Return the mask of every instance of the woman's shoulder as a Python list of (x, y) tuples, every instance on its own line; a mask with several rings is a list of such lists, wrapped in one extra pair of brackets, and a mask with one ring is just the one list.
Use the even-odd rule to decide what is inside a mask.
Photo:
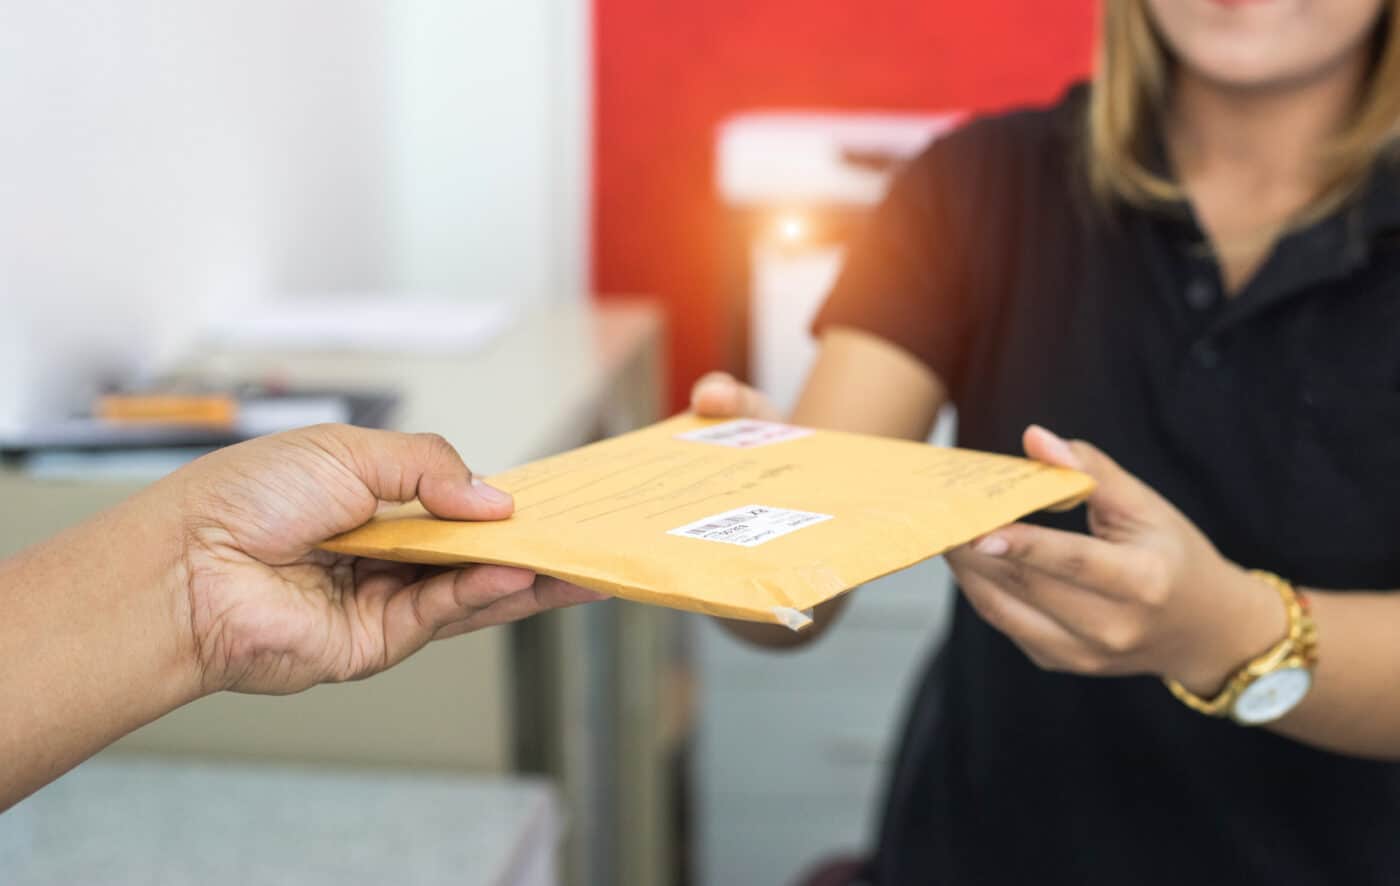
[(1057, 186), (1071, 179), (1087, 102), (1087, 85), (1077, 83), (1065, 91), (1053, 104), (1018, 108), (998, 113), (976, 115), (946, 135), (936, 139), (906, 166), (907, 177), (944, 188), (981, 193), (998, 183), (1020, 189), (1044, 178)]

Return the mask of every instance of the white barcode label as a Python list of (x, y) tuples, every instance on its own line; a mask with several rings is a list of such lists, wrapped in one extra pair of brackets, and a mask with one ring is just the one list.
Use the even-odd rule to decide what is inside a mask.
[(754, 547), (802, 528), (832, 519), (831, 515), (753, 505), (718, 514), (669, 531), (669, 535)]
[(678, 435), (680, 439), (739, 448), (750, 448), (778, 443), (807, 436), (813, 433), (811, 429), (778, 423), (749, 419), (741, 419), (710, 426)]

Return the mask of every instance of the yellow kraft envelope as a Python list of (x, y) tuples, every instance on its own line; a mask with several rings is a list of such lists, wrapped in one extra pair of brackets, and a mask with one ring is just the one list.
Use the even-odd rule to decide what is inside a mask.
[(504, 472), (490, 482), (516, 496), (514, 517), (494, 524), (436, 520), (416, 504), (385, 512), (366, 525), (330, 541), (323, 547), (339, 553), (426, 564), (492, 563), (519, 566), (631, 600), (733, 618), (803, 627), (809, 609), (858, 585), (922, 561), (1043, 508), (1073, 504), (1094, 488), (1089, 476), (1023, 459), (883, 438), (749, 420), (718, 422), (682, 415), (657, 425)]

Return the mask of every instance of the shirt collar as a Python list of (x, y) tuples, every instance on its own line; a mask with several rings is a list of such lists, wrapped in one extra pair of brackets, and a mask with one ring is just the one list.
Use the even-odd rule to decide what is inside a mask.
[[(1331, 215), (1355, 213), (1350, 232), (1369, 239), (1400, 227), (1400, 144), (1396, 146), (1377, 161), (1359, 190)], [(1172, 168), (1160, 126), (1152, 126), (1148, 133), (1144, 160), (1149, 172), (1167, 181), (1175, 182), (1176, 176)], [(1197, 224), (1193, 208), (1187, 199), (1161, 200), (1149, 210), (1165, 219), (1192, 224), (1200, 236), (1205, 236)], [(1325, 218), (1314, 223), (1310, 228), (1327, 222)]]
[[(1217, 330), (1231, 326), (1311, 288), (1347, 276), (1367, 264), (1379, 239), (1400, 229), (1400, 153), (1380, 159), (1357, 193), (1325, 217), (1283, 235), (1265, 262), (1238, 297), (1228, 303), (1212, 325)], [(1206, 238), (1188, 199), (1160, 202), (1146, 210), (1169, 237), (1205, 246)], [(1146, 157), (1149, 170), (1168, 180), (1175, 180), (1159, 128), (1153, 128)]]
[(1373, 237), (1379, 234), (1388, 233), (1400, 227), (1400, 151), (1396, 151), (1377, 162), (1368, 180), (1363, 186), (1358, 202), (1364, 219), (1365, 232)]

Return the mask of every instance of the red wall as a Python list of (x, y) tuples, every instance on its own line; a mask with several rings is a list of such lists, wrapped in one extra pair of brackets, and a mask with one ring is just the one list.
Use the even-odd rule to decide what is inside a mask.
[(681, 406), (694, 378), (721, 363), (724, 340), (719, 289), (722, 212), (713, 190), (712, 156), (715, 125), (732, 112), (760, 108), (835, 108), (903, 110), (992, 109), (1048, 100), (1088, 70), (1096, 4), (1091, 0), (865, 0), (595, 0), (594, 291), (606, 294), (647, 294), (661, 299), (670, 311), (673, 406)]

